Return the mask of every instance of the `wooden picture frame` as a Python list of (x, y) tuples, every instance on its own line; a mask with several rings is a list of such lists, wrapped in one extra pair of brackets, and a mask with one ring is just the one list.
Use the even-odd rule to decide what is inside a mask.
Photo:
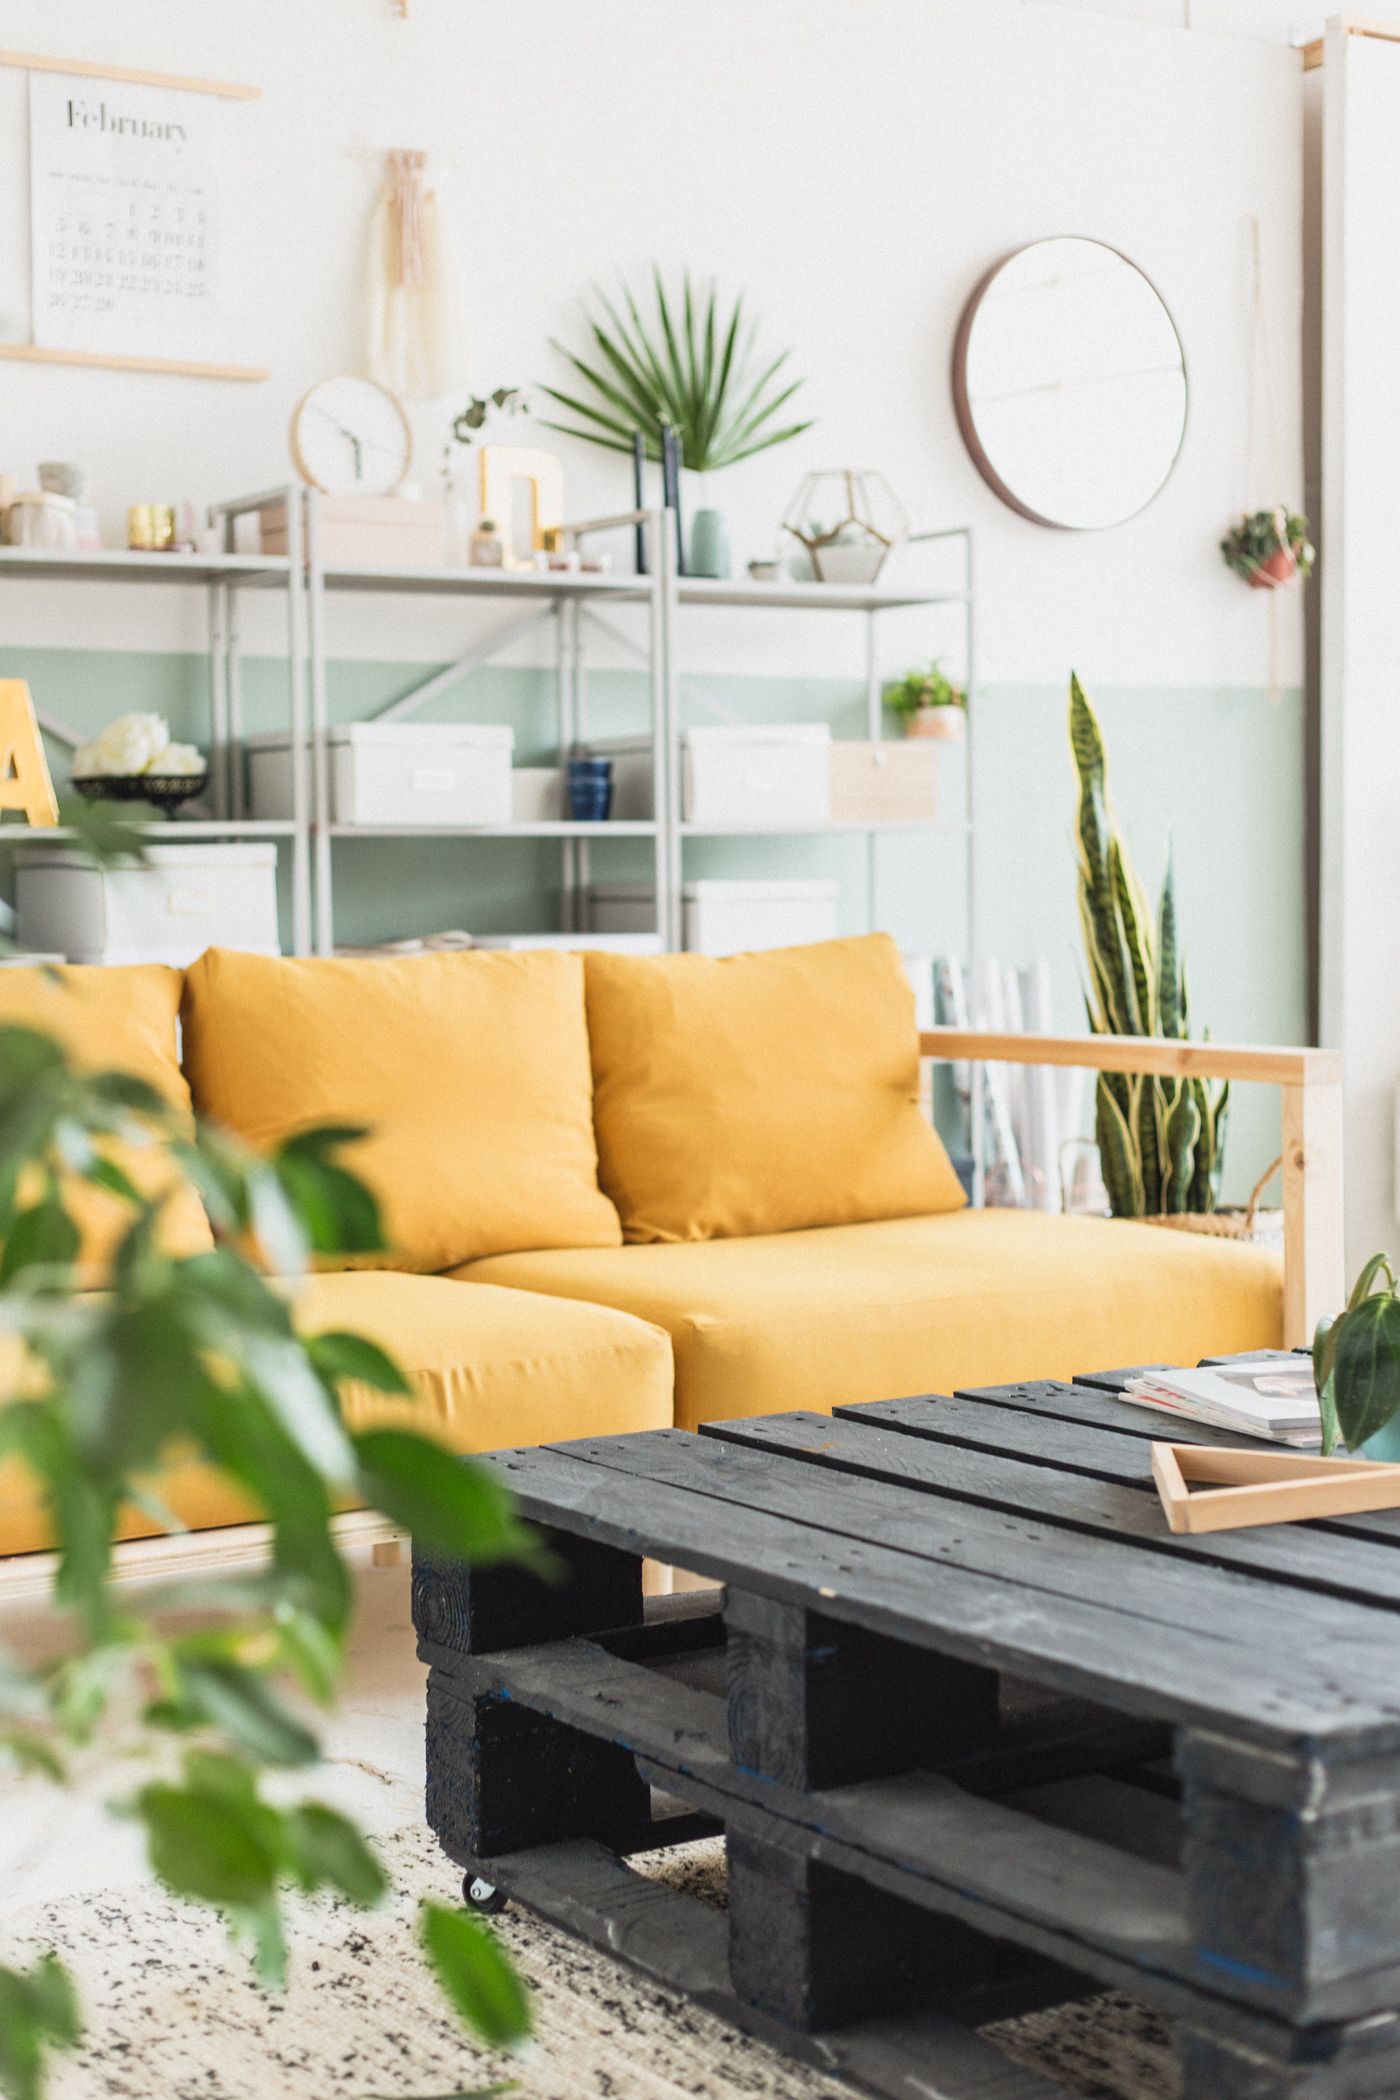
[[(1280, 1451), (1244, 1450), (1154, 1442), (1151, 1447), (1154, 1480), (1172, 1533), (1194, 1535), (1245, 1527), (1380, 1510), (1400, 1506), (1400, 1465), (1382, 1464), (1352, 1455), (1341, 1459)], [(1213, 1491), (1192, 1495), (1191, 1482), (1209, 1484)]]

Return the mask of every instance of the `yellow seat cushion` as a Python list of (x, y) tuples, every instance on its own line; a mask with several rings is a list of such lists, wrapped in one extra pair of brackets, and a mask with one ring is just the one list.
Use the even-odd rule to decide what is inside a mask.
[[(80, 1071), (114, 1070), (139, 1078), (188, 1116), (191, 1106), (189, 1089), (180, 1068), (177, 1029), (182, 980), (180, 971), (160, 965), (110, 967), (0, 968), (0, 1027), (22, 1026), (44, 1032), (60, 1042)], [(158, 1147), (138, 1148), (113, 1142), (102, 1146), (145, 1196), (173, 1191), (161, 1214), (160, 1241), (169, 1253), (180, 1257), (209, 1250), (214, 1243), (199, 1196)], [(117, 1243), (132, 1221), (132, 1210), (120, 1198), (70, 1177), (64, 1182), (64, 1199), (83, 1236), (79, 1259), (84, 1283), (100, 1283)]]
[[(382, 1427), (412, 1427), (460, 1454), (672, 1425), (672, 1353), (666, 1332), (615, 1309), (535, 1293), (466, 1286), (444, 1279), (383, 1272), (342, 1272), (310, 1278), (296, 1298), (296, 1322), (305, 1333), (352, 1330), (380, 1343), (410, 1375), (418, 1390), (412, 1401), (348, 1384), (342, 1395), (347, 1424), (355, 1432)], [(193, 1530), (258, 1518), (260, 1511), (214, 1468), (189, 1462), (166, 1466), (152, 1484), (160, 1499)], [(0, 1461), (0, 1554), (37, 1550), (51, 1542), (38, 1485), (21, 1460)], [(121, 1537), (149, 1536), (159, 1527), (135, 1510), (125, 1513)]]
[(587, 1298), (623, 1308), (670, 1331), (676, 1358), (676, 1424), (691, 1430), (704, 1421), (937, 1392), (1155, 1361), (1194, 1364), (1202, 1355), (1281, 1346), (1282, 1262), (1269, 1250), (1128, 1223), (1005, 1210), (969, 1211), (698, 1245), (637, 1246), (611, 1252), (549, 1252), (485, 1260), (459, 1272), (469, 1280)]
[(884, 934), (718, 959), (683, 953), (645, 959), (590, 951), (584, 956), (601, 1183), (618, 1208), (629, 1243), (699, 1241), (956, 1210), (966, 1199), (945, 1150), (918, 1108), (918, 1042), (912, 993), (895, 942)]
[(264, 1151), (311, 1124), (357, 1124), (372, 1133), (339, 1156), (376, 1191), (391, 1252), (345, 1264), (435, 1272), (478, 1255), (548, 1246), (610, 1246), (621, 1242), (617, 1214), (598, 1187), (581, 959), (567, 952), (445, 953), (398, 959), (285, 959), (212, 949), (186, 973), (185, 1066), (198, 1108)]

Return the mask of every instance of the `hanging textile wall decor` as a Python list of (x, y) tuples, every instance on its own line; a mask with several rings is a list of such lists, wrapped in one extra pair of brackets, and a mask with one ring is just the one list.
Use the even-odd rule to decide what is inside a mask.
[(396, 149), (387, 155), (387, 181), (376, 203), (370, 230), (370, 376), (403, 399), (436, 399), (458, 383), (459, 327), (442, 208), (436, 192), (427, 187), (427, 153)]

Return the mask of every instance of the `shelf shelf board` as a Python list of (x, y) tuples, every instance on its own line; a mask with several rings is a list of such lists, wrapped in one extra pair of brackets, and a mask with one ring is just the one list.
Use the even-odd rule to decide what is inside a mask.
[(968, 594), (962, 590), (894, 589), (871, 586), (833, 585), (787, 581), (764, 584), (736, 580), (717, 581), (695, 578), (680, 578), (677, 588), (679, 604), (770, 609), (876, 611), (905, 607), (966, 603)]
[(0, 575), (8, 574), (32, 580), (73, 580), (126, 583), (186, 584), (225, 581), (258, 582), (286, 581), (290, 573), (287, 557), (243, 555), (188, 555), (119, 550), (53, 552), (36, 548), (0, 546)]
[(332, 823), (328, 828), (331, 837), (378, 838), (413, 838), (432, 837), (505, 839), (510, 838), (650, 838), (655, 836), (657, 827), (652, 821), (607, 821), (601, 822), (542, 821), (494, 825), (380, 825)]
[[(298, 829), (292, 820), (218, 819), (167, 820), (159, 817), (154, 819), (128, 819), (131, 828), (151, 838), (153, 842), (177, 844), (231, 837), (264, 838), (293, 837)], [(34, 826), (17, 821), (0, 823), (0, 845), (45, 844), (54, 841), (71, 841), (82, 835), (67, 826)]]
[(751, 824), (729, 823), (710, 824), (682, 823), (679, 828), (682, 837), (743, 837), (854, 836), (941, 832), (964, 833), (970, 828), (963, 820), (941, 819), (904, 820), (799, 822), (785, 825), (770, 823)]
[(421, 569), (388, 566), (328, 564), (322, 572), (327, 592), (355, 591), (477, 598), (497, 598), (542, 601), (597, 598), (638, 602), (650, 600), (654, 586), (651, 578), (625, 575), (475, 569), (443, 566)]

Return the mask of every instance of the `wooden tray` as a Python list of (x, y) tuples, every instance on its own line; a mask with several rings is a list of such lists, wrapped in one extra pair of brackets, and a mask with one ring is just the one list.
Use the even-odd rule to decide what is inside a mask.
[[(1328, 1459), (1312, 1455), (1244, 1451), (1152, 1442), (1152, 1471), (1172, 1533), (1192, 1534), (1380, 1510), (1400, 1506), (1400, 1467), (1356, 1458)], [(1192, 1495), (1188, 1482), (1221, 1483), (1213, 1492)]]

